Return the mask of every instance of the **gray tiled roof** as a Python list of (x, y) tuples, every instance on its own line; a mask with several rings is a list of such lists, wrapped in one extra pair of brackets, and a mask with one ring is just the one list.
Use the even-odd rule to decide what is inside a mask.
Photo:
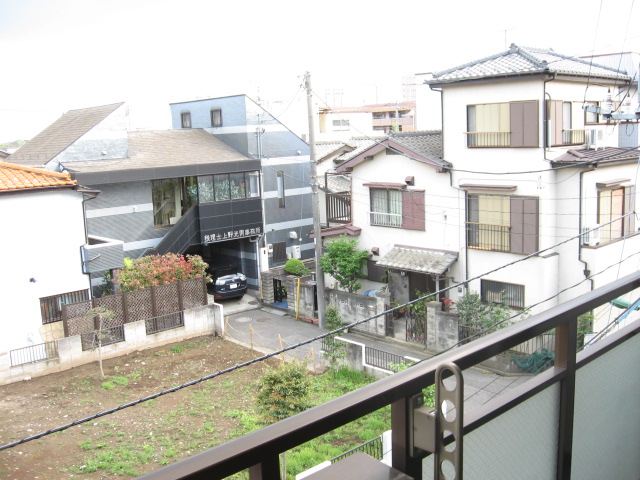
[(354, 148), (354, 151), (347, 152), (334, 159), (334, 163), (342, 163), (350, 159), (355, 157), (375, 144), (387, 138), (386, 136), (379, 136), (377, 137), (353, 137), (346, 141), (346, 144)]
[(458, 257), (459, 253), (439, 250), (433, 250), (407, 246), (400, 246), (396, 245), (386, 254), (378, 260), (377, 266), (400, 270), (404, 270), (423, 273), (443, 274)]
[(442, 135), (442, 131), (418, 131), (416, 132), (398, 132), (390, 135), (389, 139), (393, 140), (416, 153), (434, 160), (441, 160), (443, 155)]
[(597, 78), (618, 79), (629, 80), (628, 76), (612, 68), (600, 65), (587, 60), (568, 56), (557, 53), (550, 49), (541, 49), (521, 47), (512, 44), (509, 50), (501, 53), (433, 74), (433, 78), (425, 82), (431, 85), (444, 84), (484, 78), (503, 77), (518, 75), (549, 73)]
[(252, 160), (235, 150), (211, 134), (201, 129), (183, 129), (179, 130), (145, 131), (128, 132), (129, 157), (123, 159), (76, 162), (65, 162), (63, 166), (71, 172), (80, 173), (118, 171), (138, 169), (148, 169), (164, 167), (244, 161)]
[(8, 162), (31, 166), (43, 166), (103, 120), (124, 103), (119, 103), (68, 111), (57, 120), (9, 157)]
[(582, 149), (578, 150), (574, 149), (570, 150), (553, 160), (553, 164), (563, 165), (572, 164), (608, 162), (623, 161), (632, 161), (637, 162), (640, 156), (640, 153), (637, 148), (606, 147), (598, 149)]

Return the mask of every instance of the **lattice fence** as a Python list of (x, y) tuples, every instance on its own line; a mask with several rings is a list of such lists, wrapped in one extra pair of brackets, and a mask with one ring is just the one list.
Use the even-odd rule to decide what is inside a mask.
[(123, 324), (133, 322), (158, 318), (163, 319), (147, 333), (158, 331), (168, 328), (174, 328), (182, 324), (180, 312), (186, 309), (194, 308), (208, 303), (204, 277), (137, 291), (121, 293), (63, 306), (63, 319), (66, 336), (83, 335), (83, 344), (89, 345), (94, 342), (95, 333), (98, 328), (95, 320), (85, 318), (86, 312), (95, 307), (105, 307), (114, 313), (114, 317), (103, 323), (102, 328), (111, 330), (110, 338), (120, 341), (124, 339)]

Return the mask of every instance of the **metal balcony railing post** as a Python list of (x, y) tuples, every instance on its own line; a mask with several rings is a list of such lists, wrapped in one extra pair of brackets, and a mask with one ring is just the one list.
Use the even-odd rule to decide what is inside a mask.
[(276, 480), (281, 478), (280, 473), (279, 456), (275, 454), (262, 460), (262, 462), (249, 468), (249, 476), (250, 480)]
[(565, 370), (565, 376), (560, 382), (560, 394), (558, 440), (557, 479), (569, 480), (571, 476), (571, 469), (573, 434), (575, 387), (576, 360), (577, 346), (577, 318), (572, 318), (556, 328), (555, 349), (555, 366)]
[(412, 423), (410, 419), (416, 406), (414, 402), (414, 396), (410, 396), (399, 400), (391, 404), (392, 453), (392, 467), (416, 479), (422, 478), (422, 459), (412, 455), (413, 447)]

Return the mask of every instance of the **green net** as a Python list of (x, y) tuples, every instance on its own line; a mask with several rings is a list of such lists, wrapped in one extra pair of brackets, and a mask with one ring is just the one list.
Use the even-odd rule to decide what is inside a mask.
[(518, 367), (527, 372), (532, 373), (537, 373), (549, 366), (553, 365), (554, 361), (554, 352), (551, 352), (545, 349), (541, 349), (540, 351), (535, 352), (528, 357), (524, 357), (513, 354), (512, 358)]

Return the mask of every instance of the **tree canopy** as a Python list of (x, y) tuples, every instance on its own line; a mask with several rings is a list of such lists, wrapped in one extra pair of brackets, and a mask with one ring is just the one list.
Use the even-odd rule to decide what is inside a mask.
[(355, 292), (361, 288), (361, 284), (356, 279), (364, 277), (363, 271), (369, 254), (368, 250), (358, 250), (356, 240), (342, 236), (337, 239), (329, 242), (325, 246), (325, 252), (320, 259), (320, 264), (323, 271), (333, 276), (338, 283), (339, 287), (351, 293)]
[(119, 284), (123, 291), (132, 291), (160, 285), (170, 284), (179, 281), (203, 277), (207, 277), (207, 281), (211, 280), (206, 273), (207, 263), (198, 255), (189, 255), (185, 256), (172, 253), (147, 256), (134, 260), (125, 257), (125, 266), (116, 274), (115, 283)]

